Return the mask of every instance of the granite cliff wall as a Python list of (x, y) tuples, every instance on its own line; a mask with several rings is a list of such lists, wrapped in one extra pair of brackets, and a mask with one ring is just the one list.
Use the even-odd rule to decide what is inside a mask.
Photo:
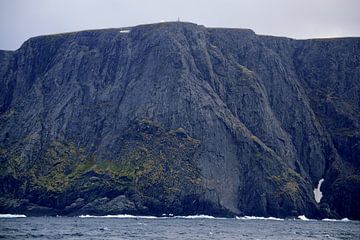
[[(309, 217), (346, 217), (360, 219), (360, 124), (360, 38), (310, 40), (302, 40), (256, 35), (253, 31), (244, 29), (213, 29), (193, 24), (176, 22), (137, 26), (125, 29), (98, 30), (36, 37), (28, 40), (16, 51), (0, 51), (0, 159), (1, 163), (0, 212), (18, 212), (36, 215), (49, 214), (66, 214), (71, 215), (85, 213), (100, 214), (119, 213), (152, 214), (172, 213), (176, 214), (251, 215), (288, 217), (304, 214)], [(321, 178), (325, 179), (321, 189), (324, 196), (320, 203), (316, 203), (312, 192)]]

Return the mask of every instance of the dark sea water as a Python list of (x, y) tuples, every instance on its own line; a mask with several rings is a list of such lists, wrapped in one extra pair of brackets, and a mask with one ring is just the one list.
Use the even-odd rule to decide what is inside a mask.
[(0, 218), (0, 238), (3, 239), (278, 239), (276, 240), (286, 239), (360, 239), (360, 221), (318, 221), (286, 220), (280, 221), (276, 220), (246, 219), (220, 219), (198, 218), (93, 218), (67, 217), (28, 217), (26, 218)]

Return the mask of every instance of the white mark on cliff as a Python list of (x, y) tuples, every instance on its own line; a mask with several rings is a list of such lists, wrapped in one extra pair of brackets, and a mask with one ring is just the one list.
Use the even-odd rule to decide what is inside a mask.
[(320, 179), (318, 185), (316, 189), (315, 187), (314, 191), (313, 189), (315, 200), (318, 204), (323, 196), (322, 192), (320, 190), (322, 184), (324, 180), (325, 179)]
[(121, 30), (118, 32), (123, 33), (129, 33), (131, 31), (129, 30)]

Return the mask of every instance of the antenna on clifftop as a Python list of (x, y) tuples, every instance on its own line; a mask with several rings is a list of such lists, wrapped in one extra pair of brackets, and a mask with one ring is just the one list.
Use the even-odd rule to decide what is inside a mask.
[(180, 22), (180, 18), (178, 16), (177, 22)]

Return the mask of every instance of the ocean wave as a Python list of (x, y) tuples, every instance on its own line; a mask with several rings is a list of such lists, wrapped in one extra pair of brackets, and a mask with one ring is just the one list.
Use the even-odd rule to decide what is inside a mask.
[(305, 221), (309, 221), (312, 220), (308, 218), (304, 215), (300, 215), (296, 218), (299, 220)]
[(25, 218), (26, 216), (27, 215), (19, 214), (0, 214), (0, 218)]
[(322, 219), (322, 221), (337, 222), (347, 222), (351, 221), (351, 220), (347, 218), (339, 219), (332, 219), (324, 218), (326, 219)]
[(78, 217), (83, 218), (120, 218), (131, 219), (155, 219), (159, 217), (151, 216), (138, 216), (126, 214), (120, 214), (118, 215), (106, 215), (102, 216), (88, 215), (81, 215)]
[(115, 218), (134, 219), (166, 219), (170, 218), (181, 219), (227, 219), (225, 218), (218, 218), (213, 216), (205, 215), (199, 215), (179, 216), (173, 216), (172, 214), (161, 216), (163, 217), (149, 216), (140, 216), (125, 214), (121, 214), (117, 215), (106, 215), (102, 216), (90, 215), (81, 215), (78, 217), (83, 218)]
[(188, 216), (174, 216), (173, 218), (189, 219), (226, 219), (224, 218), (218, 218), (213, 216), (207, 215), (190, 215)]
[[(336, 222), (346, 222), (351, 221), (351, 220), (347, 218), (339, 219), (332, 219), (327, 218), (319, 220), (321, 221)], [(301, 215), (299, 216), (294, 220), (310, 221), (320, 221), (317, 219), (310, 219), (305, 216), (305, 215)]]
[(268, 220), (283, 221), (284, 219), (273, 217), (261, 217), (251, 216), (237, 217), (237, 216), (234, 218), (241, 220)]
[[(235, 218), (216, 217), (209, 215), (197, 215), (179, 216), (175, 216), (171, 214), (168, 215), (164, 214), (160, 217), (152, 216), (140, 216), (125, 214), (121, 214), (119, 215), (106, 215), (102, 216), (90, 215), (81, 215), (78, 217), (83, 218), (113, 218), (134, 219), (172, 219), (170, 218), (177, 219), (211, 219), (220, 220), (229, 219), (233, 219)], [(242, 220), (266, 220), (283, 221), (284, 219), (273, 217), (266, 217), (246, 216), (240, 217), (236, 216), (235, 219)]]

